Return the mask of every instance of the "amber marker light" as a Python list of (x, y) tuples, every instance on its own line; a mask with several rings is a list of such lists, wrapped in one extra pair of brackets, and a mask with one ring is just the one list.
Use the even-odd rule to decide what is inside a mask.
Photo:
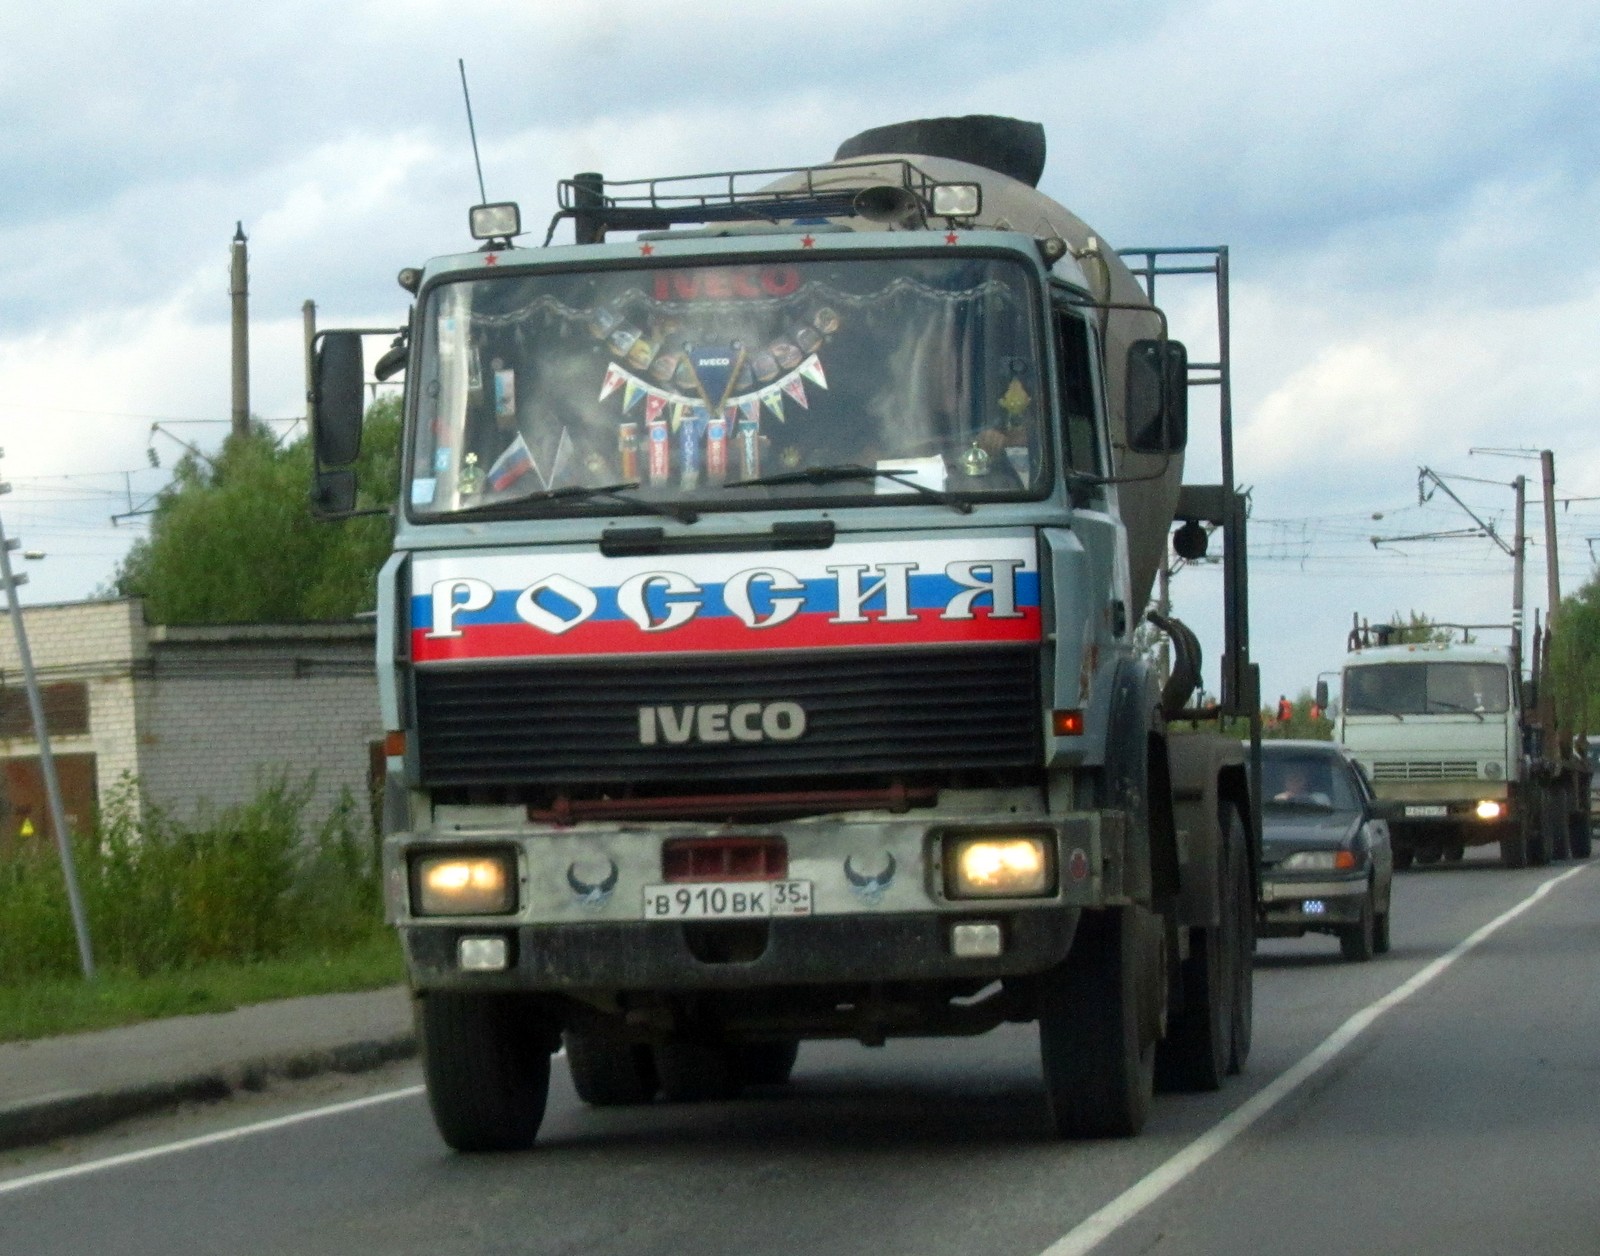
[(385, 733), (383, 744), (383, 752), (386, 757), (403, 757), (406, 752), (407, 739), (404, 730), (390, 730)]
[(1041, 837), (952, 837), (946, 843), (947, 886), (951, 898), (1010, 897), (1042, 896), (1053, 892), (1053, 872), (1045, 839)]
[(1081, 709), (1052, 710), (1052, 729), (1055, 736), (1061, 737), (1082, 735), (1084, 731), (1084, 715)]
[(515, 906), (513, 857), (509, 853), (464, 855), (422, 856), (412, 862), (413, 908), (417, 915), (488, 915), (510, 913)]

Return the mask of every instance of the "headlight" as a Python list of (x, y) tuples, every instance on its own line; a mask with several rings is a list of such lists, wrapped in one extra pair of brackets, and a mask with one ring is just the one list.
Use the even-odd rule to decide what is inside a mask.
[(1329, 851), (1302, 851), (1289, 855), (1280, 866), (1283, 871), (1346, 871), (1355, 870), (1361, 866), (1361, 861), (1357, 854), (1348, 850)]
[(1044, 896), (1054, 892), (1054, 871), (1050, 857), (1050, 844), (1044, 837), (952, 837), (945, 838), (944, 855), (947, 894), (952, 898)]
[(1504, 805), (1497, 800), (1483, 800), (1476, 803), (1476, 814), (1480, 820), (1490, 821), (1498, 819), (1504, 814)]
[(416, 915), (490, 915), (511, 913), (516, 907), (516, 867), (514, 853), (506, 852), (424, 855), (413, 858), (411, 865), (412, 907)]

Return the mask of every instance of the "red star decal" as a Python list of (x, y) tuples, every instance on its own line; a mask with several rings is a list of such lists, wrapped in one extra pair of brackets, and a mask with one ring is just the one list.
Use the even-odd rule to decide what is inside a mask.
[(816, 240), (809, 233), (801, 238), (801, 244), (803, 248), (810, 248), (814, 246)]
[(499, 259), (497, 255), (493, 253), (485, 254), (484, 261), (485, 266), (493, 266), (498, 264)]
[(651, 256), (654, 251), (653, 245), (647, 243), (640, 245), (640, 252), (642, 256)]
[(946, 244), (953, 245), (957, 243), (959, 238), (956, 232), (952, 231), (946, 234), (944, 238)]

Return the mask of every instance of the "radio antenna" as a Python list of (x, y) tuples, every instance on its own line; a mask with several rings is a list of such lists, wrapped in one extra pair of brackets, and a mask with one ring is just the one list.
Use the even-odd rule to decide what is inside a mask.
[(458, 62), (473, 152), (480, 192), (480, 204), (486, 204), (487, 200), (473, 118), (466, 74), (463, 59), (458, 57)]

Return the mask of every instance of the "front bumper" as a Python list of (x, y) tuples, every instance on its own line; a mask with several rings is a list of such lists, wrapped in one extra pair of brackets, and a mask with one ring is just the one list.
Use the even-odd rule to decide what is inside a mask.
[(1270, 931), (1273, 926), (1290, 926), (1296, 931), (1358, 922), (1369, 885), (1365, 872), (1350, 878), (1309, 880), (1267, 875), (1263, 877), (1260, 922)]
[[(1003, 977), (1042, 971), (1061, 961), (1069, 951), (1079, 912), (1071, 908), (983, 911), (980, 904), (969, 912), (773, 919), (756, 922), (628, 922), (535, 926), (424, 925), (400, 927), (412, 983), (416, 989), (513, 990), (574, 994), (593, 991), (724, 991), (813, 984), (843, 984)], [(972, 921), (999, 922), (1005, 946), (1000, 956), (966, 960), (951, 953), (950, 935), (953, 924)], [(463, 972), (458, 965), (457, 948), (460, 937), (502, 936), (510, 942), (510, 966), (503, 972)], [(738, 959), (705, 958), (728, 952), (718, 944), (720, 940), (738, 944)]]

